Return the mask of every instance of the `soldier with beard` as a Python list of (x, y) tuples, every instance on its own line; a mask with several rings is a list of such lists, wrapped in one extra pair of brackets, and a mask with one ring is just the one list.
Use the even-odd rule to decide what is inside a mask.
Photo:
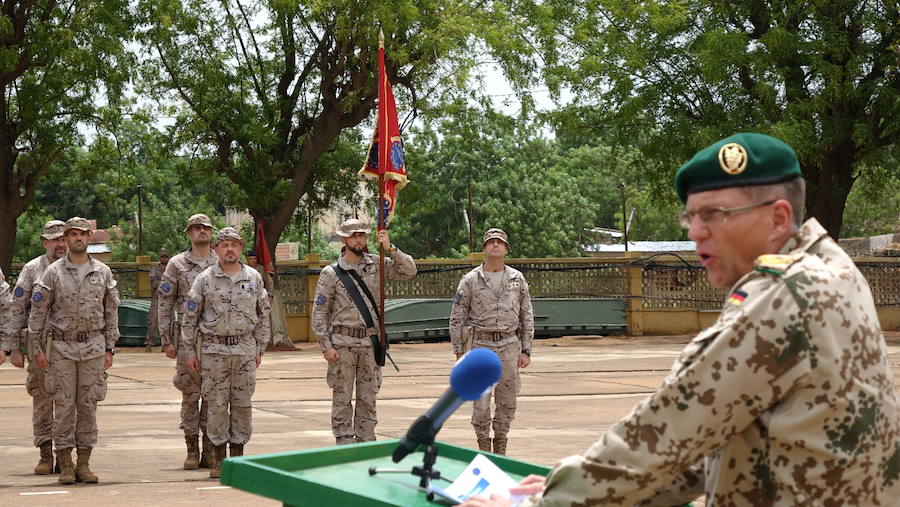
[[(322, 269), (317, 285), (312, 320), (313, 331), (319, 341), (324, 357), (328, 364), (326, 381), (333, 391), (332, 430), (338, 445), (375, 440), (375, 429), (377, 418), (375, 406), (382, 379), (381, 368), (376, 364), (373, 344), (370, 338), (378, 330), (369, 329), (357, 306), (336, 273), (337, 268), (357, 273), (372, 294), (377, 294), (379, 286), (379, 258), (366, 252), (368, 228), (360, 219), (350, 219), (341, 224), (338, 234), (346, 247), (338, 262)], [(385, 260), (385, 277), (392, 279), (411, 279), (417, 272), (413, 258), (391, 245), (387, 230), (380, 230), (377, 235), (378, 241), (392, 257)], [(378, 308), (368, 308), (374, 319), (378, 319)], [(355, 410), (351, 404), (354, 388), (356, 392)]]
[[(179, 342), (180, 328), (176, 322), (173, 326), (173, 310), (183, 315), (191, 286), (197, 276), (207, 268), (216, 264), (218, 257), (209, 247), (212, 233), (212, 222), (206, 214), (194, 214), (188, 220), (184, 231), (191, 242), (191, 248), (173, 257), (168, 263), (158, 289), (159, 296), (158, 323), (163, 352), (169, 359), (176, 359), (176, 372), (172, 383), (182, 394), (181, 420), (180, 427), (184, 432), (187, 451), (187, 456), (182, 467), (189, 470), (205, 467), (211, 468), (215, 465), (213, 449), (206, 432), (206, 401), (201, 399), (201, 380), (199, 372), (191, 371), (187, 366), (188, 351)], [(203, 433), (203, 451), (201, 456), (198, 440), (201, 429)]]
[(66, 240), (64, 233), (65, 223), (59, 220), (50, 220), (45, 226), (41, 237), (45, 254), (33, 259), (24, 265), (17, 279), (9, 315), (9, 335), (13, 339), (11, 357), (13, 365), (20, 368), (24, 367), (25, 358), (19, 349), (25, 345), (28, 365), (27, 370), (26, 390), (33, 399), (32, 421), (33, 425), (34, 445), (40, 449), (40, 460), (34, 470), (35, 475), (45, 475), (53, 473), (52, 433), (53, 419), (53, 400), (45, 387), (46, 370), (37, 366), (27, 338), (28, 318), (31, 307), (32, 288), (50, 265), (66, 255)]
[[(29, 317), (29, 337), (37, 366), (49, 369), (49, 390), (54, 398), (53, 440), (56, 446), (60, 471), (59, 484), (71, 484), (76, 481), (96, 484), (98, 478), (89, 468), (91, 452), (97, 441), (96, 403), (105, 398), (107, 376), (105, 370), (112, 366), (116, 343), (119, 337), (118, 314), (119, 297), (115, 280), (109, 267), (88, 255), (87, 249), (91, 233), (90, 223), (85, 218), (73, 217), (66, 222), (64, 229), (68, 252), (61, 260), (50, 265), (32, 289), (32, 308)], [(78, 461), (75, 467), (72, 462), (71, 450), (77, 448)]]
[[(233, 227), (225, 227), (217, 233), (214, 249), (220, 261), (195, 278), (185, 306), (182, 341), (187, 357), (187, 366), (194, 372), (199, 372), (202, 363), (202, 395), (208, 403), (207, 434), (215, 448), (215, 465), (210, 472), (210, 478), (220, 478), (222, 462), (225, 458), (225, 446), (230, 443), (232, 457), (243, 455), (244, 447), (251, 437), (252, 395), (255, 389), (256, 372), (269, 339), (269, 302), (262, 278), (256, 270), (238, 262), (245, 242)], [(195, 354), (195, 342), (201, 346), (202, 361)]]

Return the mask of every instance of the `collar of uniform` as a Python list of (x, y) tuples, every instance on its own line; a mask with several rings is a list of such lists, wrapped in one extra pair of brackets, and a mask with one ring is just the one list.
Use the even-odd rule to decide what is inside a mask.
[(796, 251), (804, 252), (808, 250), (823, 237), (827, 235), (827, 232), (821, 224), (814, 218), (810, 218), (801, 226), (796, 234), (788, 240), (782, 248), (779, 253), (786, 254)]
[[(77, 265), (72, 263), (69, 259), (67, 254), (61, 259), (67, 269), (78, 269)], [(90, 266), (90, 273), (98, 270), (97, 261), (92, 256), (88, 255), (88, 263)]]
[[(343, 254), (338, 260), (339, 266), (345, 270), (356, 270), (356, 265), (352, 264), (345, 260)], [(364, 252), (361, 258), (360, 264), (373, 264), (374, 262), (371, 255)]]
[[(233, 280), (236, 282), (243, 281), (249, 281), (250, 278), (248, 273), (249, 267), (242, 263), (240, 263), (241, 269), (237, 279)], [(222, 270), (221, 266), (218, 262), (210, 268), (212, 276), (231, 278), (231, 276), (227, 274)]]
[[(512, 279), (513, 275), (510, 267), (504, 264), (504, 268), (502, 272), (504, 273), (504, 277), (501, 278)], [(482, 279), (486, 279), (484, 264), (482, 264), (476, 268), (479, 275)]]
[(217, 261), (218, 258), (214, 250), (211, 247), (209, 251), (209, 256), (202, 259), (194, 256), (191, 249), (189, 249), (183, 252), (185, 259), (194, 264), (199, 264), (204, 261), (211, 258)]

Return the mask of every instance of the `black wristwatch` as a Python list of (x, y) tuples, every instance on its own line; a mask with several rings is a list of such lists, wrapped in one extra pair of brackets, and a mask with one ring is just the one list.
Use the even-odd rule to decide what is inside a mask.
[(115, 348), (106, 348), (106, 353), (108, 353), (112, 355), (115, 355), (116, 351)]
[(530, 357), (531, 355), (531, 350), (529, 349), (523, 349), (522, 348), (521, 353), (526, 355)]

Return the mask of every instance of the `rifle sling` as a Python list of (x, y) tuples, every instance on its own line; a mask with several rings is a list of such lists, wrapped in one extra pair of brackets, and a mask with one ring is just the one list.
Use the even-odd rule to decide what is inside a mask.
[(361, 288), (371, 303), (373, 308), (377, 308), (374, 298), (366, 285), (359, 275), (355, 270), (345, 270), (339, 266), (338, 262), (331, 263), (331, 265), (338, 277), (357, 307), (367, 326), (374, 329), (375, 325), (371, 312), (363, 300), (359, 290)]

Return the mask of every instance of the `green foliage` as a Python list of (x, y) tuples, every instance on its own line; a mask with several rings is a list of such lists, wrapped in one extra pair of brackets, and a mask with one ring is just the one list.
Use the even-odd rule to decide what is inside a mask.
[(142, 0), (137, 5), (144, 18), (139, 38), (148, 50), (141, 69), (141, 91), (169, 108), (178, 120), (171, 130), (172, 138), (193, 153), (192, 170), (202, 175), (220, 174), (233, 184), (215, 197), (264, 221), (270, 245), (288, 227), (301, 200), (315, 212), (325, 209), (334, 199), (355, 200), (355, 171), (362, 163), (361, 135), (351, 129), (372, 117), (376, 95), (378, 32), (384, 30), (388, 72), (400, 103), (423, 109), (459, 91), (451, 83), (465, 83), (476, 61), (471, 50), (474, 43), (493, 55), (519, 87), (524, 86), (534, 66), (527, 43), (519, 36), (526, 20), (511, 15), (504, 3), (437, 0), (295, 2), (291, 1), (162, 2)]
[(613, 148), (598, 143), (573, 145), (566, 140), (541, 138), (535, 128), (493, 111), (459, 106), (442, 121), (416, 134), (408, 145), (408, 162), (415, 170), (411, 184), (400, 193), (392, 237), (415, 257), (457, 257), (466, 255), (470, 249), (463, 211), (467, 209), (468, 193), (471, 189), (473, 203), (470, 218), (473, 228), (473, 251), (480, 251), (482, 233), (490, 227), (502, 227), (510, 236), (512, 257), (580, 256), (582, 245), (597, 241), (589, 229), (596, 227), (621, 228), (621, 200), (618, 183), (628, 182), (629, 206), (636, 209), (636, 224), (631, 239), (669, 239), (683, 235), (673, 217), (678, 205), (673, 190), (660, 194), (646, 170), (648, 162), (633, 148)]
[(897, 47), (900, 13), (893, 2), (854, 0), (843, 2), (812, 1), (808, 2), (630, 2), (619, 0), (549, 0), (538, 5), (519, 4), (524, 14), (535, 21), (529, 37), (542, 49), (547, 82), (555, 91), (567, 87), (575, 96), (575, 106), (550, 114), (558, 126), (579, 135), (586, 131), (604, 131), (609, 142), (638, 147), (659, 162), (659, 179), (669, 181), (673, 172), (697, 150), (736, 131), (758, 131), (779, 137), (796, 149), (808, 184), (808, 212), (818, 218), (835, 237), (840, 230), (844, 205), (857, 172), (876, 166), (900, 137), (900, 81), (897, 77)]
[(0, 117), (0, 129), (4, 134), (0, 149), (0, 210), (0, 265), (6, 265), (12, 258), (16, 234), (15, 221), (32, 203), (38, 183), (50, 172), (64, 172), (69, 168), (64, 164), (56, 164), (63, 153), (82, 142), (79, 126), (104, 124), (119, 115), (103, 115), (101, 108), (120, 109), (128, 104), (123, 95), (134, 61), (126, 46), (132, 39), (133, 20), (130, 15), (129, 2), (118, 0), (86, 0), (72, 3), (42, 2), (7, 2), (0, 19), (0, 80), (3, 96), (3, 113)]
[(860, 177), (849, 196), (844, 216), (844, 236), (851, 237), (861, 237), (900, 232), (900, 173), (896, 161), (891, 160), (889, 164), (878, 166), (868, 167), (861, 171)]
[(17, 235), (16, 250), (13, 259), (13, 263), (25, 263), (37, 257), (46, 253), (40, 236), (43, 232), (44, 225), (55, 218), (37, 209), (31, 208), (17, 218), (17, 228), (20, 233)]

